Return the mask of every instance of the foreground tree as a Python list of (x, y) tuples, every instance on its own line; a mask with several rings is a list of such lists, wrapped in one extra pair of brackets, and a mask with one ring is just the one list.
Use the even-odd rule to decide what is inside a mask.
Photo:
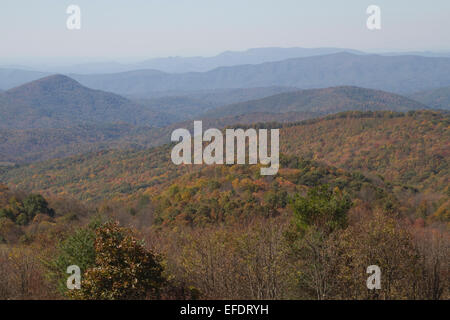
[(292, 204), (294, 215), (290, 229), (286, 234), (286, 239), (290, 249), (290, 255), (294, 264), (298, 270), (296, 284), (298, 298), (328, 299), (334, 295), (336, 287), (336, 279), (335, 275), (337, 268), (339, 256), (333, 238), (335, 231), (341, 230), (347, 226), (347, 214), (352, 205), (350, 198), (338, 189), (332, 190), (326, 184), (309, 190), (306, 197), (295, 195)]
[[(407, 224), (389, 214), (379, 211), (361, 217), (356, 223), (345, 230), (336, 237), (336, 251), (340, 252), (338, 267), (335, 276), (339, 285), (336, 296), (345, 299), (414, 299), (423, 298), (420, 286), (422, 270), (419, 252), (414, 244), (413, 237)], [(378, 265), (381, 270), (381, 290), (367, 290), (365, 281), (369, 275), (365, 271), (369, 265)]]
[(99, 219), (93, 219), (90, 224), (77, 230), (58, 245), (57, 253), (54, 258), (49, 261), (43, 261), (49, 271), (48, 276), (53, 283), (56, 283), (58, 291), (63, 294), (67, 294), (67, 286), (66, 282), (68, 277), (67, 270), (67, 266), (76, 265), (80, 268), (82, 274), (87, 270), (95, 265), (96, 252), (94, 247), (96, 236), (95, 230), (102, 224)]
[(129, 229), (123, 228), (116, 223), (107, 223), (96, 230), (95, 249), (96, 258), (94, 267), (88, 269), (82, 278), (81, 289), (72, 291), (72, 296), (77, 299), (99, 299), (103, 300), (118, 299), (122, 300), (129, 299), (143, 299), (157, 297), (160, 289), (165, 281), (162, 274), (163, 268), (160, 262), (160, 258), (152, 252), (146, 249), (143, 244), (134, 237)]

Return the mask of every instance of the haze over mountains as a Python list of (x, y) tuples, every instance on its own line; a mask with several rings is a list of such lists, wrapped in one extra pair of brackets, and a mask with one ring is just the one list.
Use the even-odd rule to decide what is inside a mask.
[[(112, 93), (86, 88), (67, 76), (55, 75), (37, 80), (7, 91), (0, 94), (0, 162), (27, 162), (64, 157), (69, 155), (112, 148), (125, 149), (139, 149), (151, 147), (170, 142), (170, 133), (177, 128), (192, 128), (192, 119), (203, 119), (205, 127), (223, 128), (232, 125), (262, 122), (288, 122), (299, 121), (333, 113), (349, 110), (372, 111), (381, 110), (404, 111), (429, 108), (426, 105), (396, 94), (377, 90), (346, 86), (321, 89), (299, 90), (289, 87), (250, 88), (246, 89), (225, 89), (213, 91), (196, 92), (186, 96), (164, 97), (136, 102)], [(241, 102), (217, 107), (220, 102), (239, 101)]]
[(347, 53), (286, 60), (255, 65), (243, 65), (231, 67), (222, 67), (208, 72), (198, 73), (169, 74), (153, 70), (143, 70), (114, 74), (92, 75), (70, 75), (75, 79), (86, 86), (125, 95), (132, 95), (144, 97), (153, 92), (176, 91), (189, 91), (225, 88), (242, 88), (276, 86), (289, 86), (305, 89), (347, 85), (358, 86), (400, 93), (409, 93), (447, 85), (450, 81), (450, 58), (430, 58), (414, 56), (399, 56), (355, 55)]
[(188, 92), (169, 92), (165, 93), (160, 97), (156, 97), (147, 99), (143, 98), (135, 98), (131, 95), (130, 98), (151, 109), (156, 111), (161, 110), (175, 116), (187, 119), (193, 118), (209, 110), (222, 106), (235, 103), (268, 97), (269, 96), (285, 92), (295, 91), (299, 89), (291, 87), (258, 87), (256, 88), (218, 89), (212, 90), (207, 90)]
[(243, 51), (226, 51), (215, 56), (207, 57), (180, 57), (178, 56), (147, 59), (136, 63), (121, 63), (112, 61), (81, 63), (64, 66), (38, 66), (32, 67), (16, 65), (7, 66), (4, 68), (32, 70), (43, 70), (54, 73), (79, 73), (84, 74), (107, 73), (116, 73), (144, 69), (152, 69), (170, 73), (199, 72), (209, 71), (216, 68), (224, 66), (232, 66), (246, 64), (258, 64), (266, 62), (280, 61), (292, 58), (296, 58), (336, 53), (341, 52), (348, 52), (358, 54), (365, 54), (357, 50), (342, 48), (301, 48), (297, 47), (291, 48), (268, 47), (266, 48), (254, 48)]
[(418, 92), (413, 94), (409, 95), (410, 98), (428, 105), (429, 107), (437, 109), (450, 110), (450, 86)]
[(346, 52), (357, 54), (363, 54), (363, 52), (357, 50), (342, 48), (287, 48), (269, 47), (267, 48), (255, 48), (244, 51), (227, 51), (212, 57), (174, 57), (150, 59), (135, 65), (136, 69), (154, 69), (169, 73), (204, 72), (212, 70), (219, 67), (223, 67), (250, 64), (259, 64), (269, 62), (280, 61), (293, 58), (309, 57), (313, 56)]
[[(46, 63), (39, 63), (35, 62), (31, 65), (17, 64), (10, 64), (2, 66), (0, 68), (17, 69), (66, 74), (70, 73), (87, 74), (117, 73), (143, 69), (152, 69), (170, 73), (201, 72), (209, 71), (219, 67), (249, 64), (259, 64), (267, 62), (273, 62), (289, 59), (331, 54), (344, 52), (362, 55), (373, 54), (368, 52), (346, 48), (335, 48), (331, 47), (317, 48), (310, 48), (294, 47), (290, 48), (272, 47), (267, 47), (263, 48), (253, 48), (242, 51), (226, 51), (214, 56), (205, 57), (201, 56), (191, 57), (183, 57), (177, 56), (153, 58), (133, 63), (127, 63), (112, 61), (65, 63), (65, 65), (53, 66)], [(450, 57), (450, 52), (412, 51), (407, 52), (379, 52), (375, 54), (387, 56), (400, 56), (411, 55), (427, 57)]]
[(50, 73), (46, 72), (31, 71), (27, 70), (8, 68), (0, 68), (0, 90), (5, 90), (10, 89), (28, 82), (36, 80), (44, 77), (50, 75)]
[[(127, 96), (146, 98), (164, 95), (165, 91), (170, 95), (196, 91), (260, 87), (295, 87), (303, 89), (350, 85), (401, 93), (411, 93), (446, 86), (450, 83), (450, 57), (396, 56), (390, 56), (359, 54), (343, 52), (331, 54), (310, 56), (257, 64), (245, 64), (245, 57), (235, 60), (240, 65), (222, 66), (206, 72), (168, 73), (157, 70), (141, 68), (119, 73), (89, 74), (67, 74), (82, 84), (90, 88), (108, 91)], [(0, 69), (0, 89), (7, 89), (49, 75), (45, 73), (23, 70)]]
[[(210, 58), (171, 58), (158, 60), (159, 65), (180, 63), (182, 69), (190, 67), (204, 70), (219, 65), (223, 66), (206, 72), (168, 73), (156, 70), (137, 70), (120, 73), (56, 75), (26, 70), (0, 69), (0, 87), (8, 88), (26, 80), (26, 83), (0, 93), (0, 162), (18, 163), (43, 160), (110, 148), (127, 149), (140, 149), (156, 146), (169, 142), (171, 130), (182, 127), (191, 129), (193, 119), (202, 119), (205, 126), (220, 128), (239, 124), (248, 125), (259, 122), (294, 122), (349, 110), (368, 111), (390, 110), (397, 112), (432, 108), (449, 110), (450, 58), (440, 57), (370, 55), (353, 50), (342, 53), (338, 49), (266, 48), (249, 50), (245, 52), (229, 52)], [(151, 66), (156, 60), (149, 60), (146, 66)]]

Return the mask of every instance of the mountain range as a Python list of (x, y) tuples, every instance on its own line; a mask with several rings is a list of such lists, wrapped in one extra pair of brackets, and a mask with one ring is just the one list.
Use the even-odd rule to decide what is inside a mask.
[[(27, 70), (0, 69), (0, 86), (9, 89), (0, 93), (0, 162), (19, 163), (44, 160), (111, 148), (120, 149), (140, 149), (157, 146), (169, 142), (170, 132), (177, 128), (191, 128), (193, 120), (204, 120), (204, 126), (223, 128), (231, 125), (276, 122), (285, 123), (294, 122), (349, 110), (370, 111), (389, 110), (399, 112), (431, 108), (449, 110), (450, 58), (391, 55), (370, 55), (353, 50), (331, 48), (317, 49), (287, 48), (251, 49), (245, 52), (227, 52), (212, 58), (170, 58), (166, 62), (182, 61), (206, 69), (218, 64), (223, 66), (207, 72), (170, 73), (146, 69), (120, 73), (55, 75)], [(8, 87), (26, 81), (27, 82), (13, 88)]]
[[(442, 57), (361, 55), (344, 52), (332, 54), (289, 59), (280, 61), (222, 67), (205, 72), (169, 73), (156, 70), (144, 69), (118, 73), (92, 74), (66, 74), (89, 88), (112, 92), (118, 94), (140, 98), (154, 98), (156, 94), (161, 97), (167, 93), (171, 95), (175, 92), (182, 93), (201, 91), (261, 87), (293, 87), (302, 89), (321, 88), (336, 86), (356, 86), (406, 94), (448, 86), (450, 82), (450, 58)], [(31, 71), (0, 69), (0, 88), (7, 89), (44, 76), (49, 74)]]
[[(81, 74), (91, 74), (116, 73), (144, 69), (152, 69), (170, 73), (201, 72), (209, 71), (219, 67), (228, 66), (233, 66), (247, 64), (259, 64), (267, 62), (281, 61), (287, 59), (307, 57), (330, 54), (345, 52), (362, 55), (374, 54), (353, 49), (328, 47), (320, 48), (309, 48), (293, 47), (289, 48), (275, 47), (264, 47), (262, 48), (253, 48), (243, 51), (226, 51), (214, 56), (206, 56), (185, 57), (175, 56), (146, 59), (139, 62), (93, 61), (91, 62), (59, 62), (59, 65), (50, 65), (45, 62), (39, 63), (35, 62), (31, 65), (17, 64), (12, 64), (1, 66), (4, 68), (30, 70), (39, 71), (44, 70), (48, 72), (62, 74), (80, 73)], [(412, 51), (404, 52), (378, 52), (377, 54), (385, 56), (400, 56), (411, 55), (427, 57), (450, 57), (450, 52)]]
[[(36, 80), (0, 94), (0, 161), (11, 163), (29, 162), (63, 157), (75, 154), (112, 148), (119, 149), (141, 149), (160, 145), (169, 142), (170, 133), (177, 128), (192, 128), (192, 119), (203, 120), (205, 127), (222, 128), (233, 125), (246, 125), (258, 122), (294, 122), (348, 110), (373, 111), (382, 110), (403, 111), (427, 109), (427, 105), (393, 93), (363, 88), (345, 86), (320, 89), (298, 90), (291, 87), (282, 87), (227, 89), (195, 92), (181, 96), (172, 96), (134, 101), (112, 93), (87, 88), (67, 76), (55, 75)], [(220, 103), (243, 100), (244, 102), (220, 105)]]
[[(450, 210), (450, 57), (427, 53), (409, 55), (393, 53), (375, 55), (348, 49), (263, 48), (239, 52), (225, 52), (215, 57), (161, 58), (130, 64), (104, 62), (38, 70), (17, 66), (0, 70), (0, 299), (136, 299), (193, 300), (224, 299), (244, 300), (377, 299), (449, 299), (448, 272)], [(201, 120), (203, 131), (216, 127), (227, 137), (226, 129), (255, 129), (261, 139), (261, 129), (277, 129), (279, 145), (270, 136), (271, 165), (277, 168), (276, 175), (262, 176), (264, 140), (258, 139), (259, 163), (251, 164), (175, 164), (171, 156), (176, 149), (171, 137), (175, 129), (185, 128), (193, 134), (194, 120)], [(67, 265), (78, 265), (83, 272), (82, 290), (67, 291)], [(373, 264), (382, 268), (382, 290), (368, 292), (366, 267)], [(214, 155), (218, 157), (223, 143), (216, 136)], [(52, 64), (69, 58), (59, 57)]]
[(296, 47), (290, 48), (269, 47), (265, 48), (254, 48), (243, 51), (226, 51), (215, 56), (211, 57), (174, 57), (150, 59), (134, 65), (134, 69), (154, 69), (169, 73), (204, 72), (212, 70), (221, 67), (225, 67), (250, 64), (259, 64), (268, 62), (272, 62), (295, 58), (309, 57), (323, 55), (345, 52), (356, 54), (364, 54), (363, 52), (356, 50), (344, 48), (302, 48)]
[(34, 67), (15, 65), (5, 66), (5, 68), (32, 70), (45, 70), (48, 72), (65, 74), (70, 73), (92, 74), (99, 73), (115, 73), (143, 69), (152, 69), (170, 73), (201, 72), (209, 71), (222, 66), (232, 66), (246, 64), (258, 64), (266, 62), (281, 61), (281, 60), (342, 52), (346, 52), (358, 54), (365, 54), (358, 50), (343, 48), (304, 48), (296, 47), (290, 48), (268, 47), (266, 48), (254, 48), (243, 51), (226, 51), (214, 56), (206, 57), (199, 56), (193, 57), (178, 57), (180, 56), (146, 59), (142, 61), (133, 63), (121, 63), (113, 61), (92, 62), (61, 66), (35, 65)]
[(398, 56), (356, 55), (348, 53), (338, 53), (329, 55), (290, 59), (277, 62), (271, 62), (255, 65), (244, 65), (229, 67), (222, 67), (206, 72), (195, 72), (179, 74), (169, 74), (154, 70), (140, 70), (115, 74), (91, 75), (70, 75), (84, 85), (93, 88), (125, 95), (134, 95), (144, 97), (152, 92), (205, 90), (223, 88), (240, 88), (278, 86), (295, 87), (305, 89), (347, 85), (357, 86), (400, 93), (410, 93), (445, 86), (450, 83), (450, 58), (430, 58), (415, 56)]

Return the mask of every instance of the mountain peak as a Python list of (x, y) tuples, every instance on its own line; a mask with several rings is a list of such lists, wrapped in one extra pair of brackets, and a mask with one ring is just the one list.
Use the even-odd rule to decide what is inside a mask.
[(28, 83), (1, 94), (0, 107), (0, 128), (28, 129), (33, 128), (59, 128), (72, 126), (78, 124), (98, 124), (123, 122), (134, 125), (138, 123), (148, 125), (153, 125), (157, 122), (166, 123), (166, 115), (161, 112), (151, 111), (119, 95), (113, 93), (95, 90), (83, 86), (71, 78), (63, 75), (52, 75)]
[(52, 75), (42, 78), (28, 84), (32, 84), (34, 83), (38, 85), (43, 85), (41, 86), (50, 85), (60, 87), (68, 87), (72, 88), (78, 86), (76, 87), (80, 87), (82, 86), (80, 83), (73, 79), (67, 76), (59, 74), (54, 74), (56, 75)]
[(37, 81), (43, 81), (41, 82), (50, 81), (68, 82), (78, 82), (69, 77), (61, 74), (55, 74), (36, 80)]
[(72, 90), (80, 88), (84, 88), (80, 83), (73, 79), (64, 75), (56, 74), (39, 79), (14, 88), (7, 91), (8, 94), (16, 94), (25, 91), (29, 92), (32, 91), (43, 91), (47, 92), (51, 91)]

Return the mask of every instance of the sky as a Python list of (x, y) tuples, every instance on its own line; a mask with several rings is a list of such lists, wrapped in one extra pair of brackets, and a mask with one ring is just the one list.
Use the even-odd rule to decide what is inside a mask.
[[(450, 51), (450, 0), (340, 0), (191, 0), (0, 0), (0, 64), (42, 60), (55, 62), (70, 60), (81, 62), (88, 61), (113, 60), (123, 62), (155, 57), (178, 56), (211, 56), (227, 50), (239, 51), (259, 47), (341, 47), (373, 52), (382, 51)], [(381, 9), (381, 30), (367, 30), (366, 23), (368, 16), (366, 10), (369, 5), (378, 5)], [(68, 30), (66, 24), (68, 17), (66, 10), (69, 5), (78, 5), (81, 10), (81, 30)]]

